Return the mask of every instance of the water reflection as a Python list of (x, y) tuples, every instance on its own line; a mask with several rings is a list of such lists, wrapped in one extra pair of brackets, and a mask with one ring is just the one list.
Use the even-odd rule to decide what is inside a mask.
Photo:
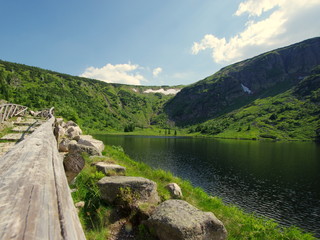
[(313, 143), (282, 143), (251, 141), (221, 140), (189, 138), (168, 138), (116, 136), (97, 135), (96, 137), (111, 145), (121, 145), (129, 156), (138, 161), (142, 161), (155, 168), (160, 168), (171, 171), (176, 175), (189, 180), (196, 186), (200, 186), (213, 195), (221, 197), (227, 203), (235, 204), (248, 211), (270, 217), (285, 225), (297, 225), (320, 236), (320, 191), (319, 187), (320, 181), (320, 146)]

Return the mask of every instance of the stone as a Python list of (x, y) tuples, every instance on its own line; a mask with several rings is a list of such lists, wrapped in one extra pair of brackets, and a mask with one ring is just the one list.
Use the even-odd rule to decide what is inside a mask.
[(121, 202), (121, 191), (125, 191), (130, 192), (133, 196), (132, 202), (133, 201), (132, 205), (137, 205), (143, 203), (155, 204), (159, 203), (160, 199), (157, 192), (157, 184), (154, 182), (148, 179), (140, 177), (118, 176), (113, 176), (109, 177), (104, 177), (98, 181), (98, 186), (100, 190), (102, 199), (108, 203), (115, 204)]
[(166, 187), (169, 191), (171, 195), (172, 198), (182, 198), (183, 194), (182, 196), (182, 192), (181, 189), (179, 185), (175, 183), (168, 183), (170, 184), (166, 185)]
[(69, 153), (77, 153), (86, 152), (91, 156), (101, 156), (101, 152), (98, 151), (95, 147), (87, 146), (79, 144), (77, 144), (76, 141), (74, 141), (75, 143), (71, 143), (71, 141), (68, 146)]
[(80, 202), (75, 203), (75, 207), (78, 208), (83, 208), (85, 206), (85, 202), (84, 201), (80, 201)]
[(56, 117), (55, 122), (61, 126), (62, 122), (63, 124), (64, 122), (63, 118), (57, 118)]
[(64, 136), (65, 134), (65, 130), (62, 126), (58, 125), (57, 124), (54, 130), (57, 135), (55, 136), (58, 136), (60, 138)]
[(83, 168), (85, 164), (85, 160), (84, 159), (81, 155), (80, 153), (68, 153), (65, 157), (63, 161), (63, 163), (68, 183), (72, 182), (73, 179), (80, 173)]
[(152, 234), (161, 240), (224, 240), (227, 236), (227, 232), (224, 226), (220, 220), (218, 220), (212, 212), (203, 212), (186, 202), (181, 200), (167, 200), (159, 205), (154, 211), (150, 217), (145, 223)]
[(81, 135), (79, 141), (78, 139), (78, 144), (86, 145), (87, 146), (91, 146), (95, 147), (98, 151), (102, 152), (103, 151), (105, 146), (104, 145), (102, 141), (94, 139), (91, 135)]
[(66, 123), (66, 127), (75, 126), (73, 127), (79, 126), (73, 121), (69, 121)]
[(117, 175), (125, 175), (126, 169), (125, 167), (116, 164), (112, 164), (104, 162), (98, 162), (95, 164), (97, 171), (103, 172), (104, 174), (109, 176), (114, 174)]
[(79, 137), (82, 133), (82, 129), (81, 131), (80, 127), (76, 126), (69, 126), (67, 129), (67, 134), (68, 138), (73, 139), (78, 138), (79, 140)]
[(59, 143), (59, 152), (68, 152), (69, 150), (69, 145), (72, 144), (76, 144), (78, 143), (74, 140), (70, 140), (65, 138)]

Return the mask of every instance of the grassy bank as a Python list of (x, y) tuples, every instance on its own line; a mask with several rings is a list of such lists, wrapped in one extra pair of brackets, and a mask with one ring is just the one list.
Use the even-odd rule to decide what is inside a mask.
[[(164, 186), (171, 182), (176, 182), (182, 189), (184, 195), (183, 199), (204, 211), (212, 211), (225, 225), (228, 232), (228, 239), (263, 239), (278, 240), (282, 239), (303, 240), (315, 239), (311, 234), (305, 233), (294, 227), (281, 227), (274, 221), (246, 213), (234, 206), (224, 204), (221, 199), (207, 195), (202, 189), (193, 187), (189, 182), (173, 176), (171, 173), (160, 170), (155, 170), (143, 163), (136, 162), (129, 158), (123, 151), (121, 147), (110, 146), (106, 146), (105, 151), (105, 157), (101, 158), (87, 158), (86, 166), (77, 179), (75, 187), (79, 190), (73, 194), (74, 202), (82, 201), (86, 202), (85, 207), (81, 209), (79, 215), (87, 235), (87, 239), (106, 239), (110, 230), (111, 218), (113, 209), (100, 201), (98, 188), (95, 183), (104, 176), (100, 173), (97, 173), (91, 165), (92, 161), (106, 161), (116, 163), (126, 167), (128, 176), (141, 176), (155, 181), (158, 185), (158, 191), (162, 201), (171, 198), (169, 193)], [(141, 239), (147, 239), (142, 237)]]

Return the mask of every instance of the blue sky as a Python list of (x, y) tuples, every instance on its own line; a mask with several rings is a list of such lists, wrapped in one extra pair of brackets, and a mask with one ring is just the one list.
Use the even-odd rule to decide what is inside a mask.
[(202, 79), (225, 66), (272, 49), (291, 44), (312, 37), (320, 36), (320, 0), (170, 0), (69, 0), (65, 1), (59, 0), (52, 1), (46, 0), (0, 0), (1, 15), (0, 59), (39, 67), (78, 76), (82, 76), (99, 79), (104, 81), (140, 85), (167, 85), (190, 84)]

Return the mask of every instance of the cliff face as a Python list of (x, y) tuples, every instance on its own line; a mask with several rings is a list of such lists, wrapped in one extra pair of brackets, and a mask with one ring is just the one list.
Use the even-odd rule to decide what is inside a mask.
[(279, 93), (299, 83), (306, 76), (310, 75), (311, 70), (316, 66), (320, 64), (320, 37), (311, 39), (286, 47), (265, 53), (253, 58), (225, 67), (213, 75), (183, 89), (165, 106), (165, 110), (171, 119), (175, 121), (178, 125), (186, 125), (204, 121), (249, 103), (257, 98)]

